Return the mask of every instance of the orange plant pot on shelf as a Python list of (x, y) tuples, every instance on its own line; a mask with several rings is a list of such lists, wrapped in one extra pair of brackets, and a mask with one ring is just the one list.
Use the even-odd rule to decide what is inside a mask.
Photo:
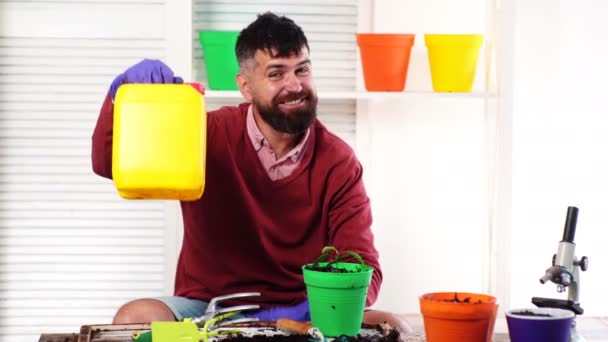
[(405, 87), (411, 51), (414, 42), (415, 34), (391, 34), (359, 33), (357, 36), (357, 43), (359, 47), (364, 78), (365, 88), (369, 91), (403, 91)]
[(498, 306), (495, 297), (489, 295), (459, 292), (440, 292), (425, 294), (419, 297), (421, 312), (423, 316), (427, 342), (451, 342), (456, 341), (479, 342), (491, 342), (493, 334)]

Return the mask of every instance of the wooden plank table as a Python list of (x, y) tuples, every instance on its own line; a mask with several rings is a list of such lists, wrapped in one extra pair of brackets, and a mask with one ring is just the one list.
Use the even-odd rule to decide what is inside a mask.
[[(38, 342), (131, 342), (132, 333), (150, 330), (149, 324), (136, 324), (134, 325), (91, 325), (82, 327), (79, 334), (42, 334)], [(423, 331), (417, 331), (406, 335), (405, 342), (422, 342), (426, 341)], [(509, 342), (508, 334), (497, 334), (493, 342)]]
[[(150, 326), (147, 324), (136, 324), (132, 325), (89, 325), (81, 327), (80, 333), (50, 334), (42, 334), (38, 342), (131, 342), (131, 337), (133, 332), (149, 330)], [(577, 329), (587, 342), (608, 342), (608, 317), (579, 317), (577, 320)], [(425, 342), (423, 319), (419, 314), (406, 314), (401, 316), (406, 319), (413, 327), (414, 333), (406, 335), (406, 342)], [(497, 319), (495, 327), (494, 342), (509, 342), (508, 331), (506, 321), (504, 317)]]

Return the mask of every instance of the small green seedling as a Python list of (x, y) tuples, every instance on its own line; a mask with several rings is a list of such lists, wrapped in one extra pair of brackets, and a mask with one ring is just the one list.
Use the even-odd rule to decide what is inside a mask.
[[(350, 258), (355, 259), (358, 263), (362, 265), (366, 265), (364, 261), (358, 253), (351, 251), (345, 251), (341, 252), (336, 248), (332, 246), (325, 246), (322, 250), (322, 254), (311, 264), (306, 267), (307, 269), (319, 271), (344, 273), (350, 271), (343, 269), (334, 267), (335, 264), (343, 261)], [(328, 263), (321, 266), (320, 263)]]

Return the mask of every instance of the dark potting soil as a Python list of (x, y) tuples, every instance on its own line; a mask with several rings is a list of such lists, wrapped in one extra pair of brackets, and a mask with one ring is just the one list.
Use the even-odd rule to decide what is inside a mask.
[[(467, 297), (463, 299), (459, 299), (456, 292), (455, 294), (454, 292), (454, 298), (451, 299), (441, 300), (443, 302), (465, 303), (472, 303), (470, 297)], [(474, 304), (481, 304), (482, 302), (483, 301), (479, 300), (473, 303)]]
[(349, 270), (340, 268), (336, 268), (331, 265), (326, 265), (322, 266), (316, 265), (310, 265), (306, 266), (306, 269), (314, 271), (324, 272), (335, 273), (354, 273), (358, 271), (356, 270)]
[(511, 313), (512, 315), (521, 316), (528, 316), (545, 317), (552, 317), (552, 315), (543, 313), (537, 313), (530, 311), (526, 310), (526, 311), (513, 312)]
[[(309, 342), (314, 341), (309, 335), (274, 335), (270, 336), (261, 334), (249, 336), (244, 336), (241, 334), (235, 334), (229, 335), (223, 340), (230, 342)], [(343, 335), (334, 338), (334, 342), (400, 342), (400, 332), (396, 329), (392, 329), (387, 332), (382, 330), (383, 329), (378, 325), (377, 330), (382, 334), (378, 334), (369, 336), (363, 336), (360, 334), (356, 336), (347, 336)]]

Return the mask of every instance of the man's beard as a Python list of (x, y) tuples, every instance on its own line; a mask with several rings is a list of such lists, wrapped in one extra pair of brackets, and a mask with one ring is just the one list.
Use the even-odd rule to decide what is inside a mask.
[[(300, 134), (305, 132), (314, 122), (316, 118), (316, 110), (318, 99), (313, 93), (305, 90), (297, 94), (284, 96), (280, 98), (275, 98), (270, 105), (265, 105), (253, 100), (253, 104), (256, 108), (264, 121), (274, 129), (280, 132), (292, 134)], [(297, 110), (287, 112), (283, 112), (279, 107), (279, 103), (293, 99), (302, 98), (303, 96), (307, 102), (307, 106)]]

